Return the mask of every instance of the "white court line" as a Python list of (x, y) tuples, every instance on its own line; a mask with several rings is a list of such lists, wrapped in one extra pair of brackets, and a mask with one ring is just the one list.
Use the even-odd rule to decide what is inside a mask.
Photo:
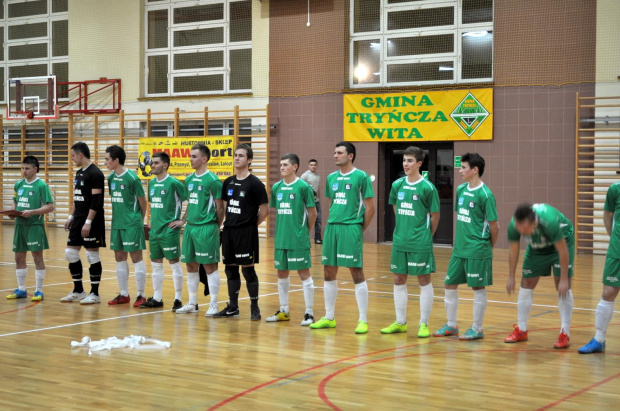
[[(107, 318), (88, 321), (59, 325), (55, 326), (36, 329), (26, 330), (4, 334), (0, 334), (0, 338), (5, 337), (17, 335), (37, 332), (70, 327), (81, 325), (90, 324), (113, 320), (124, 319), (128, 318), (141, 316), (158, 314), (166, 312), (172, 312), (168, 309), (164, 310), (153, 311), (135, 314), (112, 317)], [(269, 296), (278, 295), (278, 292), (274, 293), (259, 295), (259, 297), (265, 297)], [(239, 300), (247, 300), (251, 297), (245, 297), (243, 298), (239, 298)], [(209, 302), (204, 304), (198, 304), (201, 306), (209, 305)], [(302, 289), (297, 290), (290, 290), (293, 292), (302, 291)], [(221, 302), (226, 302), (229, 300), (222, 300)]]

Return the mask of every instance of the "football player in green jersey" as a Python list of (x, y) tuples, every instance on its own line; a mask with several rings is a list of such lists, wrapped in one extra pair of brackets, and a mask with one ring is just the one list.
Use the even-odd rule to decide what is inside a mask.
[(473, 289), (474, 298), (473, 311), (473, 326), (458, 338), (465, 340), (475, 340), (484, 338), (482, 326), (487, 305), (486, 286), (492, 285), (492, 268), (493, 248), (498, 237), (499, 231), (496, 202), (492, 192), (481, 180), (485, 167), (485, 159), (476, 153), (467, 153), (461, 157), (460, 176), (467, 182), (457, 187), (455, 210), (457, 214), (456, 230), (453, 250), (445, 281), (445, 295), (444, 299), (448, 323), (432, 334), (436, 337), (455, 336), (459, 334), (457, 323), (458, 295), (457, 290), (458, 284), (466, 284)]
[(568, 348), (570, 341), (570, 329), (573, 307), (573, 296), (571, 288), (571, 279), (573, 275), (574, 243), (573, 227), (570, 221), (558, 210), (546, 204), (536, 204), (522, 203), (517, 207), (507, 231), (510, 244), (509, 253), (509, 276), (506, 287), (509, 296), (515, 289), (515, 276), (520, 250), (520, 238), (524, 236), (527, 246), (523, 263), (521, 285), (518, 296), (518, 323), (511, 334), (503, 340), (507, 343), (514, 343), (528, 340), (527, 325), (533, 299), (533, 292), (541, 276), (549, 276), (552, 272), (558, 294), (558, 305), (561, 321), (561, 331), (554, 347), (559, 349)]
[(129, 254), (134, 265), (137, 290), (137, 297), (133, 305), (136, 309), (146, 302), (145, 292), (146, 270), (142, 250), (146, 249), (144, 230), (144, 217), (146, 213), (147, 203), (141, 181), (134, 172), (124, 166), (126, 155), (124, 149), (117, 145), (107, 147), (105, 154), (105, 162), (107, 169), (113, 172), (108, 176), (108, 186), (112, 204), (112, 228), (110, 236), (110, 249), (114, 251), (117, 265), (117, 277), (120, 290), (119, 295), (107, 303), (111, 305), (126, 304), (130, 302), (128, 287), (129, 268), (127, 260)]
[(288, 153), (281, 157), (280, 164), (280, 172), (283, 179), (273, 185), (270, 206), (276, 210), (275, 246), (274, 253), (274, 264), (277, 271), (280, 308), (274, 315), (267, 318), (267, 322), (290, 321), (288, 298), (290, 285), (289, 270), (297, 270), (302, 282), (306, 310), (301, 325), (307, 326), (313, 323), (314, 284), (310, 272), (311, 262), (309, 229), (314, 226), (317, 215), (312, 187), (303, 180), (297, 177), (296, 173), (299, 166), (299, 158), (296, 154)]
[(439, 221), (439, 197), (436, 187), (421, 175), (419, 170), (425, 158), (425, 152), (418, 147), (410, 146), (403, 152), (403, 167), (405, 176), (396, 180), (392, 185), (388, 203), (394, 205), (395, 223), (391, 261), (391, 271), (394, 275), (394, 301), (396, 313), (396, 322), (380, 331), (385, 334), (407, 332), (406, 314), (408, 297), (406, 284), (408, 276), (416, 276), (420, 289), (420, 316), (418, 337), (425, 338), (430, 336), (428, 325), (434, 297), (434, 292), (430, 274), (435, 272), (435, 260), (433, 252), (433, 237)]
[(43, 250), (49, 249), (48, 241), (46, 236), (44, 215), (54, 211), (53, 199), (47, 184), (38, 178), (39, 162), (35, 156), (27, 156), (23, 159), (21, 167), (24, 178), (16, 182), (14, 187), (13, 208), (21, 213), (18, 217), (10, 217), (15, 219), (15, 230), (13, 244), (13, 250), (15, 254), (16, 272), (18, 287), (12, 294), (8, 295), (6, 299), (19, 299), (27, 297), (26, 284), (26, 278), (28, 270), (26, 260), (27, 251), (31, 252), (35, 265), (35, 274), (36, 288), (31, 301), (41, 301), (44, 297), (42, 290), (46, 269), (43, 257)]
[(324, 266), (324, 288), (326, 315), (309, 327), (313, 329), (336, 328), (335, 305), (338, 292), (337, 281), (337, 274), (339, 266), (348, 267), (355, 285), (355, 292), (359, 313), (358, 325), (355, 330), (355, 334), (366, 334), (368, 330), (367, 312), (368, 308), (368, 288), (363, 269), (363, 232), (370, 224), (375, 213), (374, 194), (371, 180), (367, 173), (358, 169), (353, 165), (356, 155), (356, 147), (349, 142), (342, 141), (336, 144), (334, 155), (335, 164), (340, 170), (330, 174), (326, 179), (325, 196), (330, 199), (330, 210), (324, 237), (324, 243), (322, 253), (322, 262)]

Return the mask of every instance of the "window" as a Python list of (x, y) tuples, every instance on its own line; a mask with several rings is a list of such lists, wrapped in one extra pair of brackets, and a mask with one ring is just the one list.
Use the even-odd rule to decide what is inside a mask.
[(145, 68), (146, 96), (168, 96), (214, 94), (247, 93), (252, 91), (251, 77), (252, 57), (252, 0), (146, 0), (146, 66)]
[(68, 66), (68, 0), (5, 0), (0, 6), (0, 74), (3, 82), (0, 88), (0, 102), (6, 103), (6, 90), (4, 86), (10, 78), (56, 75), (58, 82), (65, 82), (69, 80)]
[(352, 88), (369, 88), (413, 85), (488, 82), (493, 80), (493, 0), (351, 0), (350, 65), (349, 81)]

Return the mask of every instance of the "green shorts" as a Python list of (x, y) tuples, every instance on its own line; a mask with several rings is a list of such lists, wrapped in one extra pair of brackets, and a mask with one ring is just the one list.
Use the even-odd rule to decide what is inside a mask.
[(203, 225), (194, 225), (188, 224), (186, 225), (183, 237), (181, 261), (185, 263), (192, 263), (196, 262), (202, 264), (209, 264), (218, 263), (220, 259), (220, 238), (219, 227), (215, 222)]
[(48, 249), (49, 247), (44, 225), (29, 225), (31, 226), (16, 224), (15, 227), (13, 243), (13, 252), (40, 251)]
[(146, 244), (144, 231), (144, 227), (131, 227), (133, 228), (119, 229), (112, 228), (110, 239), (110, 250), (117, 251), (132, 252), (146, 249)]
[(450, 260), (445, 281), (445, 284), (450, 285), (455, 285), (467, 283), (468, 287), (485, 287), (493, 284), (492, 273), (492, 258), (480, 259), (471, 259), (452, 256)]
[(361, 224), (348, 225), (342, 224), (327, 224), (323, 240), (322, 265), (347, 267), (356, 268), (361, 268), (363, 265), (363, 229)]
[(274, 249), (274, 265), (277, 270), (300, 270), (309, 269), (311, 266), (311, 256), (310, 249), (300, 250), (294, 250)]
[(400, 251), (392, 247), (392, 251), (390, 265), (390, 271), (395, 274), (422, 275), (433, 273), (436, 269), (434, 255), (432, 252), (428, 253), (419, 253)]
[(168, 233), (165, 236), (157, 237), (150, 236), (149, 243), (150, 259), (153, 260), (165, 258), (168, 260), (178, 259), (180, 256), (180, 230), (176, 230)]
[(607, 257), (605, 263), (602, 281), (604, 285), (615, 287), (620, 287), (620, 259), (615, 258), (611, 257)]
[[(561, 275), (561, 271), (559, 259), (559, 254), (556, 252), (549, 254), (538, 254), (532, 253), (530, 248), (528, 247), (525, 254), (522, 269), (522, 274), (524, 278), (530, 278), (544, 276), (549, 276), (553, 270), (553, 276), (558, 277)], [(569, 278), (573, 277), (574, 249), (574, 243), (569, 243), (567, 246), (569, 253), (569, 259), (568, 274)]]

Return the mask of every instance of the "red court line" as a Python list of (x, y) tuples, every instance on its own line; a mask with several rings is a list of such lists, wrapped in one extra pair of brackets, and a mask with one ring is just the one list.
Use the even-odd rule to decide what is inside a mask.
[(582, 389), (571, 394), (557, 401), (538, 409), (537, 411), (541, 411), (550, 409), (584, 393), (590, 390), (608, 382), (619, 377), (620, 377), (620, 372), (618, 374), (608, 377), (600, 381)]
[(41, 303), (43, 301), (37, 301), (30, 305), (12, 310), (7, 311), (3, 312), (0, 312), (0, 315), (19, 311), (22, 310), (33, 307)]

